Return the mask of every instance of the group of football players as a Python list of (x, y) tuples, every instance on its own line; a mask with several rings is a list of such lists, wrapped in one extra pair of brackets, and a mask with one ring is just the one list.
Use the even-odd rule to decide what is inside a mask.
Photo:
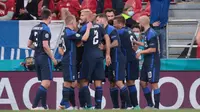
[[(159, 109), (160, 95), (160, 90), (158, 86), (160, 66), (160, 62), (158, 46), (157, 34), (150, 26), (149, 18), (145, 16), (140, 17), (139, 22), (139, 26), (134, 26), (134, 28), (143, 29), (143, 36), (133, 31), (132, 29), (125, 26), (126, 22), (123, 16), (116, 16), (110, 21), (106, 15), (102, 13), (95, 16), (88, 8), (81, 11), (79, 23), (79, 30), (75, 16), (69, 15), (64, 18), (66, 26), (61, 37), (62, 42), (59, 46), (59, 52), (62, 56), (62, 68), (64, 83), (62, 93), (62, 100), (59, 107), (61, 109), (72, 109), (76, 107), (74, 89), (78, 84), (79, 94), (80, 109), (92, 109), (93, 107), (89, 88), (90, 84), (94, 83), (95, 91), (95, 109), (101, 109), (102, 97), (104, 89), (102, 87), (102, 83), (105, 79), (107, 77), (110, 83), (110, 94), (113, 105), (113, 109), (140, 109), (137, 97), (137, 90), (134, 82), (139, 78), (139, 60), (142, 54), (144, 57), (144, 61), (140, 75), (140, 83), (147, 101), (147, 108), (154, 108)], [(52, 80), (52, 70), (51, 63), (57, 64), (57, 62), (50, 50), (50, 44), (51, 34), (48, 25), (51, 21), (51, 13), (48, 9), (44, 9), (41, 16), (43, 20), (40, 24), (33, 27), (29, 40), (28, 45), (29, 48), (35, 49), (35, 62), (38, 79), (42, 81), (38, 90), (32, 107), (33, 111), (38, 109), (38, 104), (41, 99), (42, 108), (49, 109), (46, 105), (46, 98), (47, 90), (50, 85), (50, 81)], [(148, 87), (149, 82), (154, 93), (154, 104), (152, 100), (151, 91)], [(118, 95), (118, 90), (120, 90), (120, 95), (121, 107), (119, 106)], [(139, 46), (143, 46), (145, 50), (138, 50)], [(144, 42), (141, 41), (142, 38)]]

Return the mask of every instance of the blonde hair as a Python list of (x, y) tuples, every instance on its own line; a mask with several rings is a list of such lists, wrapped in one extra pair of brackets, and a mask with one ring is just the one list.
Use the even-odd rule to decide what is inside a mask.
[(75, 20), (76, 22), (76, 20), (75, 16), (71, 15), (70, 15), (66, 17), (65, 20), (65, 24), (67, 25), (72, 24)]

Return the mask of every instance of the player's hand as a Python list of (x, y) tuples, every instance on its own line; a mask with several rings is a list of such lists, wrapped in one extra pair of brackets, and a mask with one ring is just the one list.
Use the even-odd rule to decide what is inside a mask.
[(136, 44), (132, 46), (132, 49), (135, 51), (139, 50), (138, 49), (138, 44), (137, 46)]
[(87, 25), (87, 28), (90, 29), (91, 29), (93, 25), (90, 21)]
[(153, 27), (154, 26), (157, 27), (155, 26), (160, 26), (160, 21), (157, 21), (153, 23)]
[(136, 59), (139, 59), (141, 55), (141, 52), (138, 52), (136, 55)]
[(106, 55), (106, 64), (108, 67), (111, 63), (111, 57), (108, 55)]
[(58, 63), (59, 62), (55, 59), (52, 60), (54, 65), (57, 65)]
[(99, 43), (99, 48), (102, 50), (106, 49), (105, 48), (105, 46), (101, 43), (100, 45)]

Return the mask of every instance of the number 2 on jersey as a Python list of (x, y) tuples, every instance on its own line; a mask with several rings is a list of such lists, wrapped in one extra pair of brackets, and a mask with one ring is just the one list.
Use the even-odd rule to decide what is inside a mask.
[(94, 35), (95, 35), (93, 39), (93, 45), (94, 45), (98, 44), (99, 40), (98, 39), (98, 31), (96, 30), (94, 30)]

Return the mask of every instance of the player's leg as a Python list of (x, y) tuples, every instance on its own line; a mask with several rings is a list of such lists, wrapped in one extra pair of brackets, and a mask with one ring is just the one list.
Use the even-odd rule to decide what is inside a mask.
[(112, 66), (111, 64), (109, 67), (106, 67), (105, 72), (108, 79), (110, 83), (110, 96), (112, 101), (113, 107), (113, 109), (119, 109), (118, 92), (119, 94), (118, 87), (116, 87), (115, 82), (115, 77), (113, 73)]
[[(41, 56), (38, 61), (41, 61), (37, 63), (41, 64), (40, 65), (41, 78), (42, 81), (37, 93), (35, 100), (38, 101), (40, 101), (37, 99), (41, 99), (42, 107), (45, 109), (47, 109), (46, 101), (47, 97), (47, 89), (49, 88), (52, 78), (53, 80), (52, 71), (52, 63), (50, 59), (49, 60), (48, 56)], [(38, 103), (37, 101), (36, 103)]]
[(63, 85), (62, 96), (63, 97), (60, 103), (60, 104), (59, 108), (62, 109), (66, 109), (64, 108), (68, 109), (70, 107), (69, 98), (71, 97), (70, 94), (72, 82), (75, 80), (73, 78), (75, 70), (74, 72), (73, 67), (73, 66), (64, 62), (63, 60), (62, 62), (62, 68), (64, 83)]
[(74, 90), (77, 86), (77, 80), (74, 82), (72, 82), (70, 94), (70, 99), (69, 99), (71, 104), (74, 108), (75, 109), (76, 109), (76, 105), (75, 94)]
[[(33, 106), (32, 104), (32, 109), (33, 109), (37, 107), (40, 100), (40, 95), (41, 97), (40, 93), (41, 94), (40, 88), (41, 89), (43, 90), (43, 86), (42, 86), (40, 87), (39, 87), (36, 93), (36, 95), (34, 99)], [(42, 79), (42, 77), (41, 74), (42, 76), (41, 71), (38, 61), (37, 57), (35, 60), (35, 63), (36, 69), (38, 80), (41, 81)]]
[(87, 106), (85, 107), (90, 109), (92, 106), (91, 97), (89, 89), (88, 85), (89, 87), (89, 81), (86, 79), (81, 79), (80, 82), (80, 90), (78, 91), (81, 91), (82, 95), (81, 95), (83, 98), (84, 104)]
[(133, 104), (134, 109), (140, 109), (139, 104), (138, 106), (137, 91), (135, 84), (135, 80), (137, 80), (139, 76), (139, 61), (136, 60), (135, 62), (129, 62), (127, 63), (126, 72), (127, 73), (126, 82), (127, 85), (129, 90), (129, 95), (131, 100), (132, 106)]
[(102, 81), (103, 80), (96, 80), (94, 81), (95, 89), (95, 109), (101, 109), (102, 98), (103, 94)]
[(80, 79), (80, 88), (79, 93), (81, 90), (82, 95), (81, 95), (83, 99), (82, 100), (87, 107), (88, 108), (90, 109), (92, 106), (91, 97), (88, 85), (89, 85), (89, 81), (91, 80), (91, 76), (93, 67), (93, 63), (89, 61), (92, 61), (91, 60), (87, 61), (89, 60), (84, 59), (82, 62), (81, 70)]
[(121, 101), (125, 101), (125, 103), (127, 107), (127, 109), (132, 109), (132, 105), (130, 100), (128, 92), (128, 88), (125, 86), (123, 82), (125, 78), (125, 63), (121, 62), (113, 62), (113, 68), (115, 76), (116, 84), (116, 85), (120, 90), (120, 95)]
[(151, 84), (151, 86), (154, 92), (154, 100), (155, 104), (154, 108), (155, 108), (159, 109), (160, 97), (160, 89), (158, 85), (159, 80), (160, 76), (160, 65), (158, 64), (159, 65), (155, 65), (152, 70), (151, 73), (152, 71), (152, 76), (150, 73), (149, 76), (151, 76), (150, 80), (149, 81)]
[(140, 77), (140, 85), (142, 88), (145, 98), (147, 102), (147, 106), (149, 107), (153, 107), (153, 103), (150, 89), (148, 87), (148, 75), (146, 71), (147, 71), (147, 69), (145, 65), (143, 64)]
[(93, 73), (94, 73), (92, 77), (92, 80), (96, 81), (94, 82), (95, 86), (95, 104), (96, 102), (95, 107), (95, 109), (101, 109), (102, 98), (103, 94), (102, 81), (105, 80), (104, 64), (103, 58), (101, 59), (96, 59), (96, 61), (95, 68)]

